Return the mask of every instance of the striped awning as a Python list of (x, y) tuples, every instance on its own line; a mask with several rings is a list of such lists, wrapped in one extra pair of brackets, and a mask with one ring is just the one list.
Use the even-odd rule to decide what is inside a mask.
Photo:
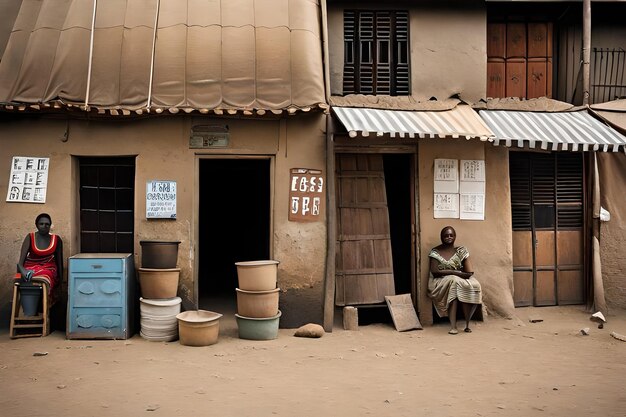
[(490, 140), (495, 136), (472, 108), (467, 105), (459, 105), (452, 109), (444, 111), (407, 111), (364, 108), (331, 107), (348, 132), (350, 137), (355, 137), (359, 134), (366, 137), (372, 134), (379, 136), (388, 134), (392, 137), (426, 138), (447, 137), (457, 138), (461, 137), (467, 139), (478, 138), (484, 141)]
[(541, 149), (583, 151), (591, 150), (610, 151), (617, 151), (626, 147), (626, 137), (607, 125), (591, 116), (587, 111), (567, 112), (534, 112), (487, 110), (482, 110), (478, 113), (495, 134), (494, 145), (502, 145), (524, 147), (526, 143), (531, 148), (535, 148), (538, 144)]

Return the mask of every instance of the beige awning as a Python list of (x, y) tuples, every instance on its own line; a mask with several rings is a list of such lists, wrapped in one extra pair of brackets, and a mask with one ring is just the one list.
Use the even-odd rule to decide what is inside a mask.
[(325, 105), (320, 26), (320, 13), (318, 0), (213, 0), (23, 0), (0, 64), (0, 103), (10, 107), (22, 104), (33, 105), (58, 103), (102, 109), (172, 111), (211, 111), (247, 110), (292, 111)]
[(398, 136), (412, 138), (416, 137), (423, 138), (450, 137), (457, 138), (461, 137), (467, 139), (478, 138), (484, 141), (489, 140), (495, 136), (474, 110), (469, 105), (459, 105), (452, 109), (443, 111), (408, 111), (342, 107), (331, 107), (348, 132), (350, 137), (355, 137), (359, 134), (364, 137), (373, 134), (379, 136), (388, 134), (392, 137)]

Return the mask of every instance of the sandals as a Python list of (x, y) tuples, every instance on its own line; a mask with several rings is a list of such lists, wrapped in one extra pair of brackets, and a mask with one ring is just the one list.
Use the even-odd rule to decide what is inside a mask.
[(472, 331), (469, 327), (466, 327), (464, 330), (464, 332), (469, 333), (473, 332)]
[(456, 329), (451, 329), (448, 333), (448, 334), (454, 335), (458, 334), (458, 330)]

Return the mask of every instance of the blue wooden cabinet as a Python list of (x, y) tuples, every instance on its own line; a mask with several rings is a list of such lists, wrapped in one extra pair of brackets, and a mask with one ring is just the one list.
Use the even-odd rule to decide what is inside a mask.
[(68, 292), (67, 339), (127, 339), (133, 335), (135, 292), (136, 285), (134, 264), (132, 254), (102, 253), (87, 253), (70, 256), (68, 264)]

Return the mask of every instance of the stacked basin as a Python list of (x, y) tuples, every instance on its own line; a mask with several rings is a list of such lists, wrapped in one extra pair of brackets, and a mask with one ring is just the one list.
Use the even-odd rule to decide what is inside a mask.
[(141, 291), (140, 306), (140, 312), (141, 336), (150, 341), (171, 341), (178, 339), (178, 325), (177, 316), (181, 310), (181, 298), (177, 294), (180, 270), (177, 266), (178, 246), (180, 242), (152, 241), (141, 241), (142, 253), (142, 267), (138, 269), (140, 287)]
[(279, 294), (280, 290), (277, 286), (277, 267), (280, 262), (273, 260), (263, 260), (259, 261), (236, 262), (239, 285), (236, 289), (237, 295), (237, 310), (236, 319), (240, 338), (254, 340), (271, 340), (277, 337), (281, 313), (278, 308), (279, 304)]

